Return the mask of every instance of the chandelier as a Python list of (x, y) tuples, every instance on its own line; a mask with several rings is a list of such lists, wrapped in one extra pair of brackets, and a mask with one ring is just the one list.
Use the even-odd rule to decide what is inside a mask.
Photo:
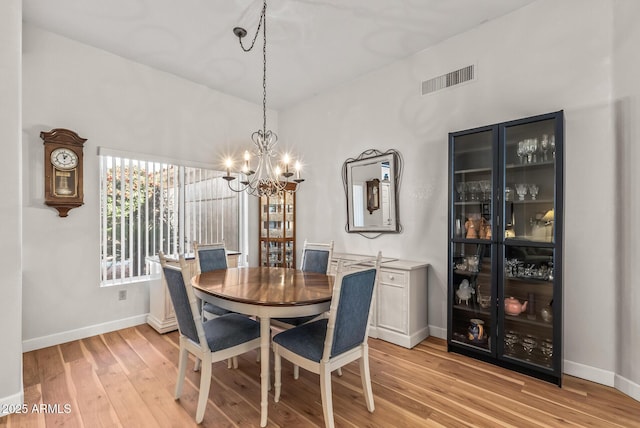
[(284, 191), (296, 191), (300, 183), (304, 181), (301, 177), (301, 166), (299, 160), (291, 168), (292, 160), (288, 153), (283, 154), (279, 162), (274, 164), (273, 160), (279, 156), (275, 148), (278, 138), (274, 132), (266, 129), (266, 47), (267, 43), (266, 34), (266, 0), (264, 0), (259, 22), (251, 44), (248, 48), (244, 46), (243, 39), (247, 34), (246, 29), (239, 27), (234, 27), (233, 32), (237, 37), (244, 52), (248, 52), (253, 49), (261, 27), (263, 31), (263, 122), (262, 129), (253, 133), (251, 137), (255, 146), (253, 154), (257, 159), (257, 166), (255, 170), (251, 169), (251, 154), (247, 149), (244, 153), (241, 169), (236, 173), (240, 176), (238, 188), (233, 188), (231, 182), (237, 178), (230, 173), (235, 163), (233, 159), (227, 158), (225, 162), (226, 175), (221, 178), (226, 180), (230, 189), (236, 192), (241, 192), (245, 191), (249, 194), (255, 196), (269, 196), (276, 195)]

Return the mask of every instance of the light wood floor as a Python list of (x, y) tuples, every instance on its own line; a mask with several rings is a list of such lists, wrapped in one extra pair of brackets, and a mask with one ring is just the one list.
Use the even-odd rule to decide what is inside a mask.
[[(461, 356), (447, 353), (445, 341), (429, 338), (411, 351), (373, 338), (369, 341), (373, 388), (376, 409), (373, 414), (368, 413), (362, 394), (357, 362), (343, 369), (343, 377), (333, 376), (335, 422), (337, 427), (419, 427), (423, 426), (534, 427), (545, 426), (640, 427), (640, 403), (611, 388), (566, 376), (562, 388)], [(173, 398), (178, 356), (177, 332), (160, 335), (145, 325), (23, 354), (25, 396), (29, 412), (0, 418), (0, 427), (179, 427), (196, 426), (194, 422), (199, 374), (189, 369), (183, 397), (177, 402)], [(259, 427), (259, 364), (253, 351), (240, 358), (239, 370), (228, 370), (225, 363), (216, 364), (203, 427)], [(280, 403), (274, 403), (271, 390), (269, 406), (269, 427), (305, 427), (324, 426), (322, 414), (318, 376), (301, 370), (300, 379), (293, 381), (291, 365), (283, 361), (283, 391)], [(49, 405), (48, 412), (32, 412), (34, 405)]]

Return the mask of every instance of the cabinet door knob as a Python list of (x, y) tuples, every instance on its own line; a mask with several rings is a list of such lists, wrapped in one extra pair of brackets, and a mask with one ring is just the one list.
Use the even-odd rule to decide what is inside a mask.
[(395, 279), (394, 275), (390, 275), (389, 278), (390, 280), (394, 280)]

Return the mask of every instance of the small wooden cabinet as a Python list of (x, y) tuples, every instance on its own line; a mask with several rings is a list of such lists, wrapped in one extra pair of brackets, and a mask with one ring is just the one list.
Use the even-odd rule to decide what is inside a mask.
[(294, 183), (288, 183), (287, 190), (272, 196), (260, 196), (259, 223), (259, 266), (296, 268), (296, 248), (295, 227), (296, 217), (295, 202)]
[[(388, 258), (383, 258), (369, 333), (370, 337), (378, 338), (408, 348), (413, 347), (429, 336), (428, 321), (428, 280), (427, 275), (428, 263)], [(370, 257), (369, 256), (341, 253), (334, 253), (331, 265), (331, 273), (335, 274), (340, 260), (355, 261)]]
[[(166, 283), (162, 274), (161, 268), (158, 257), (149, 257), (147, 260), (147, 271), (150, 272), (151, 278), (149, 287), (150, 291), (150, 310), (146, 320), (148, 324), (161, 334), (173, 331), (178, 328), (174, 310), (167, 287)], [(240, 253), (236, 252), (227, 252), (227, 261), (228, 267), (237, 267)], [(195, 258), (188, 258), (186, 261), (189, 268), (189, 277), (195, 276), (197, 272), (197, 267), (195, 262)], [(168, 262), (171, 264), (179, 265), (178, 260)]]

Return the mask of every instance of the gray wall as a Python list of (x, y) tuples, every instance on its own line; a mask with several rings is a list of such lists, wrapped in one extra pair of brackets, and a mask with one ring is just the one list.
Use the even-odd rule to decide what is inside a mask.
[(22, 219), (21, 214), (21, 62), (21, 28), (22, 12), (20, 0), (0, 1), (0, 129), (2, 129), (2, 153), (0, 157), (0, 180), (3, 184), (0, 188), (0, 243), (0, 313), (0, 323), (2, 330), (0, 337), (0, 405), (22, 404), (22, 328), (21, 315), (22, 311), (21, 256), (22, 251), (21, 232)]
[(614, 255), (618, 274), (613, 289), (617, 296), (616, 315), (617, 327), (615, 332), (617, 340), (616, 387), (629, 395), (637, 393), (640, 380), (640, 289), (637, 283), (637, 264), (640, 259), (640, 228), (637, 223), (640, 218), (640, 174), (638, 166), (640, 162), (640, 150), (638, 143), (640, 136), (640, 85), (638, 81), (640, 74), (640, 63), (637, 52), (640, 45), (640, 27), (637, 20), (640, 15), (640, 2), (633, 0), (616, 0), (614, 3), (613, 38), (614, 94), (616, 173), (615, 192), (617, 196), (614, 213), (611, 217), (617, 226), (616, 235), (617, 251)]

